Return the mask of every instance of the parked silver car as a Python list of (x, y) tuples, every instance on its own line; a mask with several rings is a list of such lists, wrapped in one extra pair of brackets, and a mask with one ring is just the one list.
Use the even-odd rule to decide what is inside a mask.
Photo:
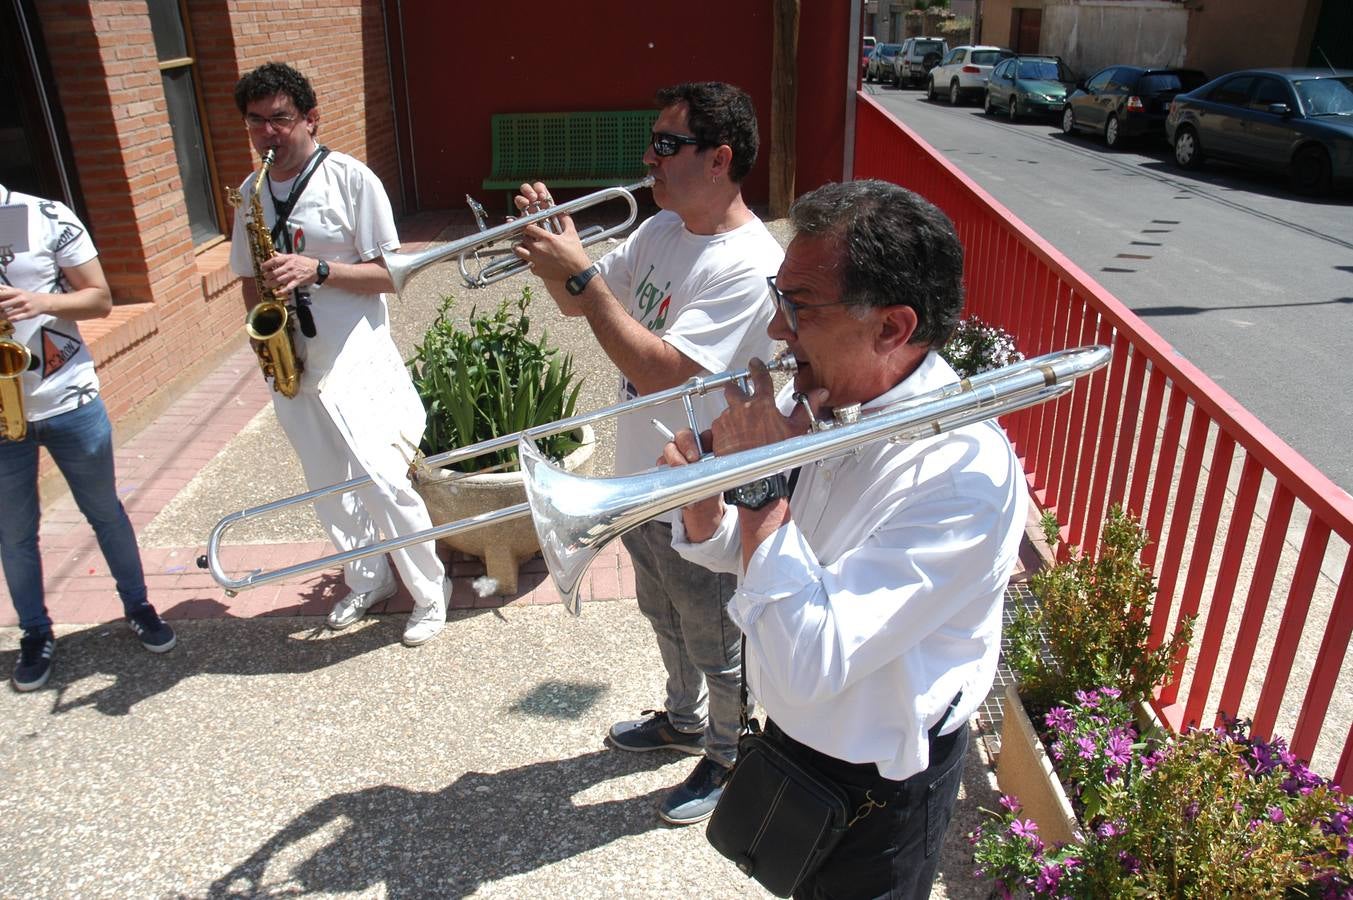
[(910, 37), (903, 42), (897, 56), (892, 60), (894, 83), (900, 86), (905, 83), (914, 87), (923, 84), (929, 71), (936, 66), (948, 51), (948, 45), (944, 39), (927, 37)]
[(958, 105), (966, 100), (979, 99), (984, 95), (991, 71), (1000, 60), (1013, 55), (1013, 51), (989, 45), (964, 45), (953, 48), (927, 76), (927, 97), (933, 102), (943, 94), (951, 105)]

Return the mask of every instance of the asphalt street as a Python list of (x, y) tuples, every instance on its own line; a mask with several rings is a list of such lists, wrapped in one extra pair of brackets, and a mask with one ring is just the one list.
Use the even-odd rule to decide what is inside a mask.
[(1088, 135), (1066, 138), (1054, 122), (1011, 122), (985, 116), (978, 105), (956, 107), (925, 101), (923, 91), (869, 85), (865, 90), (1136, 313), (1177, 350), (1346, 491), (1353, 491), (1353, 461), (1346, 449), (1353, 408), (1353, 369), (1346, 365), (1353, 322), (1353, 197), (1347, 192), (1321, 200), (1294, 195), (1281, 176), (1256, 174), (1214, 163), (1195, 174), (1176, 169), (1165, 142), (1131, 145), (1123, 151), (1108, 151), (1099, 139)]

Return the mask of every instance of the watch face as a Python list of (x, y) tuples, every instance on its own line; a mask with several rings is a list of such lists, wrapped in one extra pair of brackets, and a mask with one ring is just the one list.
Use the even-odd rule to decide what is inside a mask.
[(744, 503), (752, 509), (757, 509), (765, 505), (771, 497), (771, 486), (768, 479), (763, 478), (739, 488), (739, 492)]

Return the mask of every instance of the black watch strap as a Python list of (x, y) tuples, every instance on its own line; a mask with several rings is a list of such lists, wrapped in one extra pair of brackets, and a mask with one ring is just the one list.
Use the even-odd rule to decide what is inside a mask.
[(753, 510), (759, 510), (775, 500), (790, 496), (791, 492), (791, 481), (781, 472), (723, 492), (724, 499), (727, 504)]
[(581, 272), (568, 278), (565, 283), (565, 288), (570, 295), (576, 296), (582, 293), (588, 283), (599, 271), (599, 265), (593, 264)]
[(326, 260), (320, 259), (317, 264), (314, 286), (318, 287), (322, 285), (330, 274), (330, 267)]

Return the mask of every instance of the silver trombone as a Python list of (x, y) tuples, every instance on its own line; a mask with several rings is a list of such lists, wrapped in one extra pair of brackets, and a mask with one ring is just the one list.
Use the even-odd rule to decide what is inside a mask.
[[(1060, 397), (1072, 390), (1074, 381), (1108, 364), (1109, 347), (1091, 346), (1049, 354), (988, 372), (840, 423), (817, 422), (810, 434), (725, 456), (710, 456), (686, 466), (612, 478), (574, 476), (545, 460), (533, 443), (538, 438), (681, 398), (692, 430), (699, 432), (691, 399), (734, 381), (746, 388), (746, 370), (692, 379), (683, 386), (429, 458), (427, 464), (439, 465), (517, 445), (528, 501), (402, 537), (238, 580), (230, 580), (219, 567), (219, 546), (222, 533), (234, 522), (358, 486), (370, 479), (359, 479), (229, 515), (213, 529), (204, 565), (228, 594), (496, 522), (531, 516), (546, 564), (569, 612), (581, 613), (579, 592), (582, 576), (601, 548), (638, 524), (702, 498), (770, 474), (832, 457), (880, 439), (902, 442), (928, 437)], [(792, 358), (772, 361), (773, 370), (793, 371)]]
[(546, 207), (492, 228), (486, 228), (483, 207), (467, 195), (479, 229), (476, 233), (457, 240), (413, 253), (385, 253), (384, 260), (397, 292), (402, 292), (408, 280), (416, 271), (440, 260), (453, 256), (458, 257), (459, 270), (466, 284), (471, 287), (481, 287), (504, 279), (527, 269), (530, 264), (513, 256), (495, 261), (471, 271), (468, 265), (469, 258), (478, 259), (480, 253), (499, 241), (518, 239), (527, 226), (542, 223), (552, 230), (551, 220), (556, 216), (573, 213), (613, 200), (622, 200), (628, 205), (628, 215), (623, 222), (610, 227), (592, 226), (578, 233), (584, 247), (622, 232), (631, 226), (637, 217), (638, 207), (634, 194), (638, 190), (651, 187), (655, 179), (650, 175), (633, 184), (623, 187), (609, 187), (559, 205)]

